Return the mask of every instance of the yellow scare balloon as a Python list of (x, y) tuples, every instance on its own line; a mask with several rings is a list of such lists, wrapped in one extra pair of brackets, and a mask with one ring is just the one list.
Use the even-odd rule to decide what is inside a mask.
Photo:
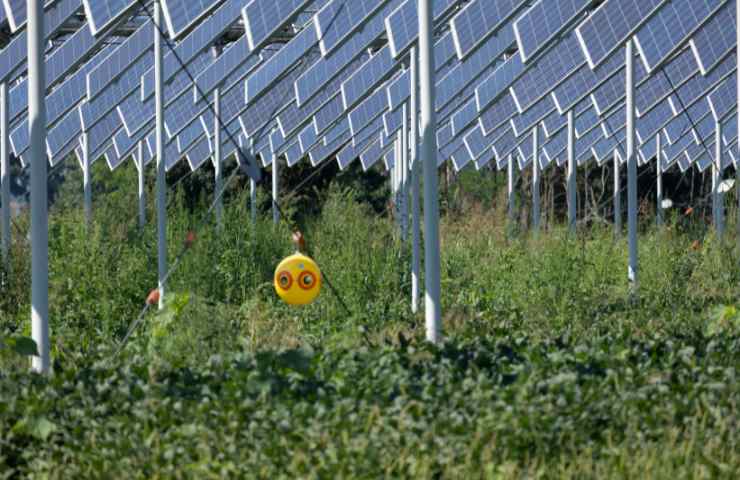
[(274, 276), (274, 287), (279, 296), (287, 303), (293, 305), (305, 305), (313, 302), (320, 293), (322, 280), (320, 270), (316, 262), (309, 257), (300, 253), (296, 253), (284, 259), (277, 267)]

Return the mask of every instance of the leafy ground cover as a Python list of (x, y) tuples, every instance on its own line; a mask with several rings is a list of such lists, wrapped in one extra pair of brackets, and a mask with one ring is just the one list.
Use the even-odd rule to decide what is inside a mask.
[[(319, 214), (301, 220), (313, 254), (349, 307), (349, 314), (328, 290), (315, 305), (295, 310), (280, 303), (269, 286), (274, 265), (291, 250), (286, 226), (275, 228), (265, 219), (251, 226), (245, 199), (236, 192), (230, 200), (224, 230), (204, 228), (172, 280), (169, 307), (161, 314), (150, 313), (119, 355), (118, 345), (156, 281), (155, 231), (138, 232), (130, 189), (116, 190), (114, 182), (131, 182), (131, 171), (121, 171), (98, 188), (110, 191), (96, 198), (95, 225), (85, 229), (71, 194), (63, 191), (51, 217), (51, 304), (54, 374), (47, 378), (27, 374), (27, 360), (6, 348), (0, 350), (0, 477), (69, 478), (224, 478), (397, 478), (737, 478), (740, 474), (740, 322), (735, 305), (740, 288), (740, 270), (732, 236), (718, 242), (706, 229), (676, 217), (660, 232), (645, 223), (640, 238), (641, 280), (639, 300), (630, 299), (626, 278), (626, 245), (607, 228), (593, 227), (573, 239), (557, 227), (535, 239), (526, 235), (508, 236), (502, 211), (480, 207), (442, 220), (444, 343), (436, 348), (423, 342), (423, 318), (409, 313), (409, 253), (390, 219), (377, 214), (351, 190), (334, 187), (321, 195)], [(18, 242), (0, 300), (0, 331), (6, 340), (28, 334), (28, 251)], [(207, 197), (194, 198), (181, 190), (170, 208), (169, 237), (173, 257), (202, 213)]]

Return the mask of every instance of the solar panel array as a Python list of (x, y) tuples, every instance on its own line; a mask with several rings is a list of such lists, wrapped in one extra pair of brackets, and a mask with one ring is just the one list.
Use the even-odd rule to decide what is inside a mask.
[[(512, 154), (521, 169), (532, 161), (532, 132), (539, 131), (541, 167), (563, 166), (567, 151), (566, 114), (573, 110), (576, 127), (575, 153), (580, 164), (593, 160), (601, 164), (616, 153), (625, 157), (625, 43), (632, 40), (636, 47), (636, 131), (641, 163), (655, 157), (655, 136), (664, 135), (665, 166), (705, 168), (716, 122), (725, 124), (726, 149), (736, 144), (737, 117), (734, 0), (500, 0), (433, 0), (438, 162), (451, 162), (455, 168), (506, 167)], [(417, 0), (162, 0), (166, 38), (164, 60), (166, 145), (169, 169), (185, 158), (192, 169), (202, 166), (214, 153), (213, 91), (219, 88), (223, 152), (253, 154), (266, 166), (282, 155), (291, 166), (304, 158), (316, 165), (334, 156), (343, 169), (359, 159), (364, 169), (393, 162), (394, 143), (403, 123), (403, 107), (410, 98), (409, 50), (418, 37)], [(46, 59), (48, 154), (52, 165), (77, 152), (84, 131), (94, 158), (104, 156), (112, 169), (134, 154), (140, 141), (148, 144), (146, 161), (151, 161), (154, 109), (153, 41), (155, 30), (150, 18), (152, 0), (50, 0), (45, 5), (48, 47)], [(0, 79), (10, 84), (9, 132), (13, 153), (22, 160), (28, 148), (25, 69), (25, 0), (3, 0), (0, 19), (14, 33), (0, 52)]]

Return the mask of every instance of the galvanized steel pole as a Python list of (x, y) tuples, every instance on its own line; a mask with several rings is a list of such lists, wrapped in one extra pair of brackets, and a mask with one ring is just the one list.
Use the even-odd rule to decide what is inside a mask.
[(622, 217), (621, 194), (621, 167), (617, 150), (613, 150), (613, 197), (614, 223), (615, 235), (619, 237), (622, 233)]
[(401, 239), (405, 242), (408, 237), (408, 216), (409, 212), (408, 205), (408, 181), (409, 171), (408, 123), (408, 106), (405, 101), (402, 107), (403, 122), (402, 120), (402, 129), (400, 133), (401, 141), (401, 191)]
[(514, 187), (515, 180), (514, 163), (514, 159), (513, 154), (509, 154), (507, 165), (507, 189), (508, 211), (508, 218), (510, 222), (514, 222), (515, 215), (516, 199)]
[(432, 0), (418, 0), (419, 22), (419, 30), (421, 122), (422, 140), (421, 151), (424, 173), (425, 263), (425, 280), (426, 286), (425, 307), (426, 339), (436, 344), (441, 341), (441, 315), (440, 258), (438, 183), (436, 128), (434, 70)]
[(575, 234), (577, 225), (577, 193), (576, 172), (575, 149), (575, 131), (574, 112), (570, 109), (567, 113), (567, 188), (568, 220), (569, 230), (571, 234)]
[(91, 163), (90, 159), (89, 138), (88, 134), (86, 131), (82, 133), (82, 156), (83, 184), (84, 210), (85, 221), (87, 226), (90, 226), (92, 219), (92, 193), (90, 177), (90, 173)]
[(158, 237), (158, 276), (159, 282), (158, 286), (160, 295), (159, 302), (159, 310), (163, 309), (165, 302), (165, 280), (167, 273), (167, 246), (166, 232), (167, 228), (166, 207), (166, 166), (164, 136), (164, 100), (162, 36), (163, 32), (161, 0), (154, 0), (154, 27), (155, 83), (156, 134), (157, 182), (156, 180), (157, 195)]
[(276, 226), (278, 224), (280, 219), (279, 206), (278, 202), (279, 200), (279, 174), (280, 176), (279, 158), (277, 154), (273, 154), (272, 165), (272, 208), (273, 222)]
[(538, 159), (539, 159), (539, 135), (538, 128), (536, 125), (532, 132), (533, 151), (532, 166), (532, 227), (535, 235), (539, 234), (541, 216), (540, 195), (540, 167)]
[(627, 155), (628, 187), (628, 240), (629, 256), (628, 277), (632, 296), (634, 300), (639, 293), (637, 230), (637, 210), (638, 206), (637, 189), (637, 160), (635, 146), (635, 97), (634, 64), (633, 43), (631, 39), (626, 42), (625, 54), (626, 58), (626, 135)]
[(411, 308), (413, 313), (418, 313), (420, 292), (420, 243), (421, 239), (420, 224), (420, 182), (421, 166), (418, 157), (418, 58), (416, 46), (413, 46), (410, 53), (410, 129), (407, 133), (410, 137), (409, 141), (411, 150), (410, 154), (411, 170), (411, 203), (412, 225), (412, 244), (411, 275), (412, 279)]
[(223, 226), (223, 195), (221, 191), (223, 187), (222, 174), (222, 168), (223, 164), (222, 160), (221, 141), (222, 126), (221, 125), (221, 99), (220, 88), (215, 88), (214, 94), (214, 167), (215, 185), (214, 194), (216, 197), (215, 213), (217, 226), (220, 230)]
[(8, 91), (6, 83), (0, 83), (0, 192), (1, 212), (0, 229), (1, 233), (0, 242), (0, 253), (4, 265), (8, 268), (10, 257), (11, 226), (10, 217), (10, 203), (11, 199), (10, 190), (9, 145), (8, 102)]
[(36, 343), (39, 355), (32, 358), (32, 370), (41, 373), (48, 373), (50, 368), (48, 301), (48, 208), (46, 139), (45, 74), (44, 10), (42, 0), (27, 0), (28, 80), (29, 158), (31, 173), (30, 185), (31, 191), (32, 304), (32, 338)]
[(655, 183), (655, 199), (657, 204), (656, 211), (656, 221), (659, 227), (663, 227), (663, 156), (661, 151), (663, 148), (659, 132), (655, 137), (655, 168), (657, 172)]
[(720, 189), (722, 165), (722, 126), (720, 121), (715, 121), (715, 153), (712, 165), (712, 195), (714, 219), (713, 220), (717, 236), (720, 237), (724, 234), (724, 201), (724, 197)]
[(137, 156), (138, 180), (139, 219), (139, 227), (144, 228), (146, 221), (146, 208), (145, 185), (144, 145), (143, 140), (138, 143)]

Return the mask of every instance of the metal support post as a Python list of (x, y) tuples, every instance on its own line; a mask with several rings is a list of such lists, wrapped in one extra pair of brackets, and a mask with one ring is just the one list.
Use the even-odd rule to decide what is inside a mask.
[(32, 338), (36, 343), (39, 355), (32, 358), (32, 370), (41, 373), (48, 373), (50, 368), (48, 301), (48, 192), (46, 144), (45, 69), (44, 12), (42, 0), (27, 0), (27, 11), (28, 92), (29, 150), (31, 200), (32, 300)]
[(419, 0), (419, 28), (421, 127), (422, 135), (421, 154), (424, 172), (425, 268), (425, 281), (426, 285), (425, 306), (426, 337), (429, 342), (437, 343), (441, 341), (441, 312), (440, 257), (438, 183), (435, 106), (434, 64), (433, 45), (434, 41), (433, 34), (432, 0)]
[(10, 257), (11, 226), (10, 217), (10, 204), (11, 200), (10, 189), (9, 143), (8, 104), (8, 89), (6, 83), (0, 83), (0, 194), (1, 212), (0, 229), (1, 233), (0, 242), (0, 253), (3, 263), (7, 269), (9, 265)]
[(82, 132), (82, 157), (83, 185), (84, 207), (84, 213), (86, 225), (89, 227), (92, 220), (92, 192), (90, 176), (91, 161), (90, 156), (89, 141), (88, 132)]
[(577, 186), (576, 171), (575, 148), (575, 129), (574, 112), (570, 109), (567, 113), (567, 189), (568, 218), (569, 232), (575, 235), (577, 226)]
[(532, 228), (535, 235), (539, 234), (541, 216), (540, 193), (541, 188), (540, 181), (539, 148), (539, 135), (538, 128), (536, 125), (532, 132), (533, 149), (532, 168)]
[(659, 132), (656, 138), (656, 168), (657, 172), (656, 181), (656, 200), (657, 204), (656, 213), (656, 221), (658, 226), (661, 227), (664, 225), (663, 191), (663, 180), (662, 176), (663, 172), (662, 153), (662, 142), (661, 135)]
[(276, 226), (278, 224), (280, 219), (279, 206), (279, 174), (280, 170), (279, 163), (279, 157), (275, 154), (273, 154), (272, 165), (272, 208), (273, 222)]
[(156, 142), (157, 176), (156, 186), (157, 190), (158, 249), (158, 286), (160, 295), (159, 302), (159, 310), (163, 309), (165, 304), (165, 280), (167, 273), (167, 246), (166, 232), (167, 228), (166, 205), (166, 166), (164, 136), (164, 99), (162, 35), (164, 26), (161, 21), (162, 15), (161, 0), (154, 0), (154, 20), (155, 26), (154, 33), (155, 77)]
[(515, 161), (513, 154), (509, 154), (507, 165), (507, 188), (508, 218), (511, 223), (515, 220), (516, 197), (515, 192)]
[(223, 187), (222, 170), (223, 167), (221, 137), (222, 132), (221, 117), (221, 97), (220, 88), (215, 88), (214, 93), (214, 166), (215, 185), (214, 194), (216, 197), (215, 213), (217, 226), (219, 229), (223, 228), (223, 195), (222, 191)]
[(421, 240), (420, 221), (420, 182), (421, 166), (418, 157), (418, 56), (415, 45), (410, 52), (410, 128), (407, 133), (409, 135), (411, 171), (411, 203), (412, 225), (412, 254), (411, 275), (412, 279), (411, 308), (413, 313), (418, 313), (420, 292), (420, 244)]
[(145, 184), (144, 145), (143, 140), (138, 143), (137, 154), (138, 184), (139, 217), (139, 227), (143, 229), (146, 223), (146, 197)]
[(637, 297), (639, 289), (637, 231), (638, 200), (637, 193), (637, 159), (635, 147), (635, 94), (633, 43), (631, 39), (626, 42), (625, 54), (626, 58), (626, 135), (627, 155), (628, 189), (628, 238), (629, 256), (628, 277), (633, 300)]

